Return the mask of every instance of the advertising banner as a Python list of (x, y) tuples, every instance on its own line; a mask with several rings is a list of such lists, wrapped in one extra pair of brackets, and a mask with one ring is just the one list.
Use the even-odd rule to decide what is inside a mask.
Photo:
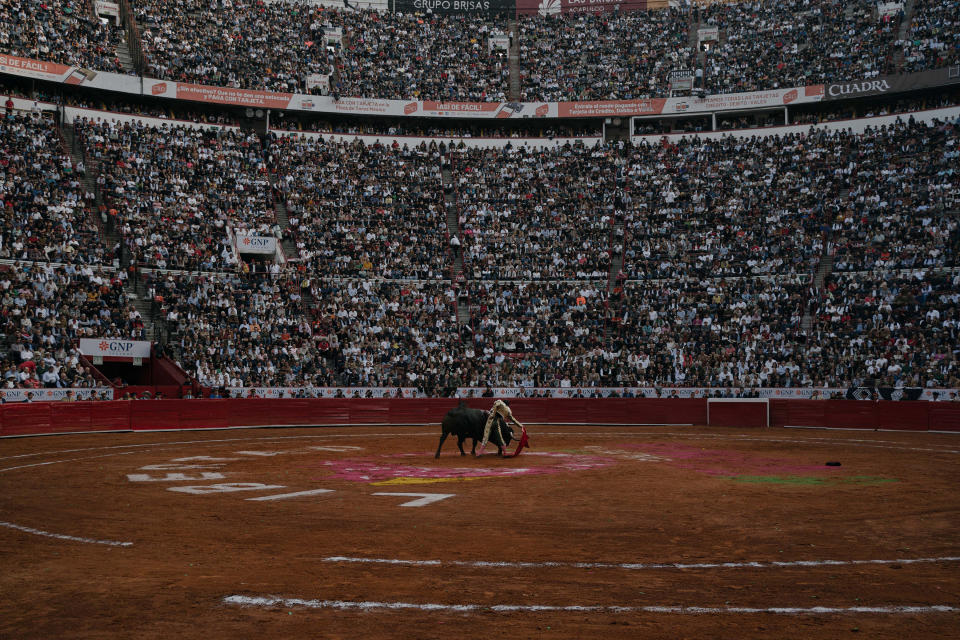
[[(388, 10), (388, 0), (351, 0), (348, 7), (356, 10), (369, 9), (374, 9), (378, 11), (384, 12)], [(329, 7), (341, 9), (346, 6), (343, 0), (299, 0), (301, 4), (304, 4), (315, 7)], [(268, 3), (288, 3), (290, 0), (264, 0)]]
[(105, 388), (40, 388), (38, 389), (0, 389), (0, 397), (5, 402), (13, 403), (18, 402), (26, 402), (30, 393), (29, 401), (34, 402), (42, 402), (61, 401), (68, 397), (68, 392), (73, 392), (72, 396), (77, 400), (113, 400), (113, 389)]
[(521, 15), (535, 15), (546, 16), (564, 14), (612, 12), (616, 11), (629, 12), (647, 10), (647, 0), (516, 0), (516, 14)]
[(899, 401), (901, 400), (914, 401), (921, 399), (924, 389), (920, 387), (907, 387), (903, 388), (883, 387), (853, 387), (846, 391), (846, 398), (853, 400), (872, 400), (875, 393), (877, 398), (890, 401)]
[[(0, 54), (0, 73), (22, 76), (124, 93), (265, 109), (280, 109), (341, 114), (490, 119), (495, 118), (533, 118), (620, 117), (693, 113), (780, 107), (789, 105), (899, 92), (960, 83), (960, 65), (911, 74), (881, 77), (850, 82), (743, 93), (709, 95), (704, 97), (662, 98), (630, 100), (546, 103), (542, 102), (447, 102), (323, 96), (239, 89), (160, 80), (107, 72), (98, 72), (59, 64)], [(607, 6), (604, 2), (590, 6)]]
[(624, 116), (647, 114), (661, 114), (667, 101), (664, 97), (655, 99), (610, 101), (561, 102), (558, 106), (558, 117), (591, 117)]
[(721, 94), (697, 97), (660, 98), (636, 100), (583, 102), (559, 102), (557, 113), (558, 117), (620, 117), (636, 115), (646, 116), (655, 115), (682, 114), (731, 110), (781, 107), (787, 105), (821, 101), (823, 94), (823, 85), (814, 85), (809, 87), (731, 94)]
[(323, 40), (325, 45), (336, 44), (342, 44), (343, 35), (343, 31), (342, 27), (335, 27), (329, 26), (323, 28)]
[[(753, 389), (731, 388), (673, 387), (574, 387), (566, 388), (548, 387), (544, 388), (502, 387), (492, 387), (493, 398), (519, 398), (542, 397), (558, 398), (625, 397), (648, 398), (667, 398), (671, 397), (690, 398), (715, 397), (718, 392), (724, 397), (736, 398), (748, 392), (751, 396), (757, 395), (761, 398), (798, 399), (827, 399), (833, 394), (846, 395), (847, 389), (843, 388), (763, 388)], [(487, 387), (459, 387), (455, 397), (466, 398), (480, 398), (487, 391)]]
[(330, 89), (330, 81), (329, 83), (330, 76), (325, 74), (311, 74), (307, 75), (305, 84), (308, 91), (310, 91), (315, 88), (319, 88), (322, 94), (325, 95), (329, 93)]
[(393, 387), (243, 387), (231, 387), (227, 389), (230, 397), (239, 398), (255, 397), (260, 398), (369, 398), (393, 398), (398, 397), (409, 398), (420, 397), (416, 388), (408, 387), (399, 388), (401, 396), (397, 395), (398, 388)]
[(114, 18), (114, 24), (119, 27), (120, 23), (120, 17), (119, 4), (115, 2), (111, 2), (106, 0), (95, 0), (94, 4), (95, 10), (98, 16), (102, 16), (106, 15)]
[(261, 108), (286, 109), (290, 104), (293, 94), (220, 87), (183, 83), (177, 82), (176, 87), (176, 99), (189, 100), (211, 103), (236, 105)]
[(892, 18), (904, 11), (904, 2), (879, 2), (876, 6), (877, 13), (880, 18)]
[(65, 82), (67, 76), (72, 71), (72, 67), (56, 63), (40, 61), (10, 55), (0, 54), (0, 72), (21, 76), (53, 81)]
[(731, 110), (780, 107), (792, 104), (819, 101), (823, 94), (823, 85), (814, 85), (809, 87), (730, 94), (709, 95), (701, 99), (697, 98), (672, 98), (669, 102), (663, 113), (676, 113)]
[(96, 13), (114, 16), (119, 16), (119, 4), (115, 2), (111, 2), (107, 0), (95, 0), (94, 4)]
[(151, 342), (145, 341), (122, 340), (99, 338), (81, 338), (80, 343), (80, 353), (90, 357), (120, 358), (124, 359), (145, 358), (149, 359), (151, 355)]
[(489, 51), (502, 50), (500, 51), (509, 52), (510, 46), (510, 37), (502, 33), (495, 35), (491, 35), (488, 39), (488, 47)]
[(488, 16), (509, 15), (515, 15), (516, 7), (514, 0), (389, 0), (394, 12), (405, 13), (429, 13), (445, 15), (471, 15), (484, 17)]
[(140, 78), (136, 76), (97, 71), (68, 66), (56, 63), (35, 60), (0, 53), (0, 72), (8, 74), (73, 85), (81, 85), (99, 89), (103, 89), (128, 93), (140, 94)]
[(885, 76), (840, 83), (825, 85), (825, 93), (824, 100), (838, 100), (896, 93), (960, 83), (960, 64), (954, 66), (908, 74)]
[(707, 42), (715, 42), (719, 40), (719, 29), (716, 27), (704, 27), (697, 30), (698, 45)]
[(236, 248), (239, 253), (272, 255), (276, 253), (277, 245), (277, 238), (268, 236), (242, 235), (238, 233), (236, 240)]

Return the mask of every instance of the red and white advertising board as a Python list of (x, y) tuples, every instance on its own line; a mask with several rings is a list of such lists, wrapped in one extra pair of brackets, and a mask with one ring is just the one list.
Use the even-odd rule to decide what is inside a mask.
[[(704, 97), (662, 98), (608, 101), (554, 102), (453, 102), (341, 97), (260, 91), (186, 83), (90, 70), (20, 57), (0, 54), (0, 73), (15, 75), (124, 93), (244, 107), (340, 114), (482, 119), (525, 118), (588, 118), (683, 114), (771, 108), (816, 102), (826, 99), (910, 90), (960, 83), (960, 67), (949, 67), (912, 74), (885, 77), (869, 82), (810, 86), (741, 93), (709, 95)], [(598, 1), (581, 5), (599, 8), (625, 5)], [(573, 6), (576, 0), (558, 0)]]

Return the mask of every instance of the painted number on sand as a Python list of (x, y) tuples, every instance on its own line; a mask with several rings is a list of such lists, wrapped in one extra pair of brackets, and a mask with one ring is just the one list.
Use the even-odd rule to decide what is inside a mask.
[(270, 485), (259, 483), (222, 483), (210, 485), (198, 485), (178, 487), (168, 487), (169, 491), (181, 492), (191, 494), (200, 495), (216, 493), (227, 493), (243, 491), (250, 491), (282, 489), (284, 485)]
[(381, 492), (372, 494), (378, 496), (391, 496), (418, 497), (419, 499), (402, 503), (398, 506), (405, 507), (422, 507), (454, 496), (457, 494), (427, 493), (403, 493)]
[(132, 482), (174, 482), (204, 480), (213, 480), (224, 479), (225, 477), (222, 473), (214, 472), (202, 472), (197, 476), (192, 476), (182, 473), (169, 473), (161, 477), (154, 477), (147, 474), (127, 474), (128, 480)]

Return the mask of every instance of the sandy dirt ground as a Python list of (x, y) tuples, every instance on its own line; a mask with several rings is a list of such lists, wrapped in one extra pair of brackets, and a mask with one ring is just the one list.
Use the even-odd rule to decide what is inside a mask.
[(960, 436), (948, 434), (681, 427), (597, 428), (530, 425), (531, 449), (514, 459), (461, 457), (449, 438), (439, 461), (433, 458), (440, 427), (375, 427), (100, 434), (0, 440), (0, 637), (5, 638), (723, 638), (959, 638), (960, 626)]

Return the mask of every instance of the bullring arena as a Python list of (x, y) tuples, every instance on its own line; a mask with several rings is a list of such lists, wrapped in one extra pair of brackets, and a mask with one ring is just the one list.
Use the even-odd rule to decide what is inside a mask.
[[(483, 638), (960, 639), (960, 0), (729, 0), (214, 0), (0, 0), (0, 588), (0, 639), (478, 639)], [(480, 457), (464, 455), (442, 433), (483, 435), (510, 407), (521, 431), (504, 444), (500, 425)]]
[[(541, 638), (605, 637), (840, 638), (956, 637), (960, 622), (957, 536), (960, 442), (956, 433), (802, 429), (699, 425), (621, 426), (534, 424), (523, 418), (544, 415), (534, 400), (513, 402), (515, 414), (528, 425), (532, 448), (515, 458), (461, 456), (449, 440), (439, 460), (433, 458), (443, 413), (453, 401), (398, 401), (436, 416), (420, 425), (91, 433), (0, 440), (0, 545), (2, 556), (0, 637), (270, 637)], [(836, 407), (890, 415), (924, 403), (827, 401)], [(682, 418), (698, 400), (638, 401), (676, 407)], [(4, 433), (11, 432), (11, 405), (4, 407)], [(141, 407), (182, 401), (132, 402)], [(283, 401), (236, 401), (234, 406)], [(772, 407), (776, 423), (784, 407)]]

